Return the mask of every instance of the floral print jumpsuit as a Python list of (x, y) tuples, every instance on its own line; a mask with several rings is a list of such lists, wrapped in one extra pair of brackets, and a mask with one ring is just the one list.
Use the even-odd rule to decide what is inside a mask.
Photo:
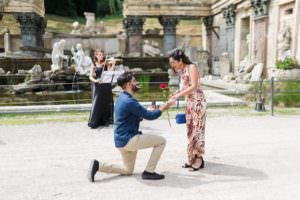
[[(187, 149), (188, 159), (189, 164), (194, 164), (197, 157), (203, 157), (205, 152), (205, 132), (206, 110), (206, 100), (203, 92), (200, 88), (200, 78), (199, 76), (198, 85), (196, 90), (187, 95), (186, 100), (186, 119), (187, 131), (188, 145)], [(181, 74), (181, 79), (182, 87), (185, 88), (191, 85), (191, 81), (189, 73), (189, 66), (188, 64)]]

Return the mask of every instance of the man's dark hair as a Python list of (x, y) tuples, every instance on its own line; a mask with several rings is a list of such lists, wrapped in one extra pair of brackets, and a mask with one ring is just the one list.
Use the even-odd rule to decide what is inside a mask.
[(127, 71), (125, 72), (119, 76), (117, 80), (117, 84), (124, 89), (125, 84), (131, 81), (134, 76), (134, 73), (132, 72)]

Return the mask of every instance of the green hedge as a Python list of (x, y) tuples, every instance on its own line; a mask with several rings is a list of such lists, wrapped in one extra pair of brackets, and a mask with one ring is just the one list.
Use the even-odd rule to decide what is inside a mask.
[(299, 66), (297, 62), (298, 61), (294, 59), (289, 57), (287, 57), (282, 61), (277, 61), (276, 64), (276, 68), (278, 69), (282, 69), (286, 70), (291, 69), (298, 68)]
[[(274, 98), (274, 103), (276, 106), (295, 107), (300, 107), (300, 82), (294, 81), (275, 81), (274, 86), (275, 93)], [(253, 83), (249, 91), (244, 97), (245, 99), (249, 101), (254, 102), (256, 101), (259, 95), (259, 82), (255, 82), (257, 83)], [(271, 82), (269, 81), (268, 81), (263, 82), (262, 92), (263, 90), (262, 97), (265, 99), (266, 103), (270, 103), (271, 91)]]

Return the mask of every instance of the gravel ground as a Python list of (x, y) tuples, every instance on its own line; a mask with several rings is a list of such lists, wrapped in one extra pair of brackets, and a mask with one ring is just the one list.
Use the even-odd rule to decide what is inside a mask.
[(150, 149), (139, 152), (134, 175), (129, 177), (99, 173), (97, 174), (95, 183), (89, 183), (87, 179), (87, 171), (91, 159), (105, 160), (115, 164), (121, 163), (120, 155), (113, 145), (113, 126), (93, 131), (87, 127), (86, 122), (66, 123), (49, 123), (30, 125), (22, 125), (0, 126), (0, 200), (31, 200), (64, 199), (80, 200), (93, 199), (144, 199), (184, 199), (239, 200), (243, 199), (276, 200), (295, 200), (300, 198), (300, 146), (300, 116), (273, 117), (267, 116), (243, 117), (227, 117), (215, 117), (207, 119), (206, 140), (206, 168), (197, 172), (191, 172), (181, 167), (186, 158), (186, 147), (185, 126), (173, 123), (170, 129), (167, 120), (143, 121), (141, 125), (144, 133), (158, 134), (164, 136), (167, 140), (167, 146), (156, 170), (165, 174), (167, 179), (159, 181), (146, 181), (141, 179), (140, 175), (145, 166), (150, 154)]

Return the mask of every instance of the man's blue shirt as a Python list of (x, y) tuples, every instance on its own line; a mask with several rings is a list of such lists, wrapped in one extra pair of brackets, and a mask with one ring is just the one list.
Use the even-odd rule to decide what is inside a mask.
[(152, 120), (156, 119), (161, 116), (161, 112), (159, 109), (154, 111), (148, 111), (135, 99), (130, 94), (126, 92), (122, 92), (118, 98), (115, 105), (115, 120), (114, 139), (116, 148), (121, 148), (125, 146), (131, 138), (138, 134), (139, 134), (139, 124), (142, 119)]

